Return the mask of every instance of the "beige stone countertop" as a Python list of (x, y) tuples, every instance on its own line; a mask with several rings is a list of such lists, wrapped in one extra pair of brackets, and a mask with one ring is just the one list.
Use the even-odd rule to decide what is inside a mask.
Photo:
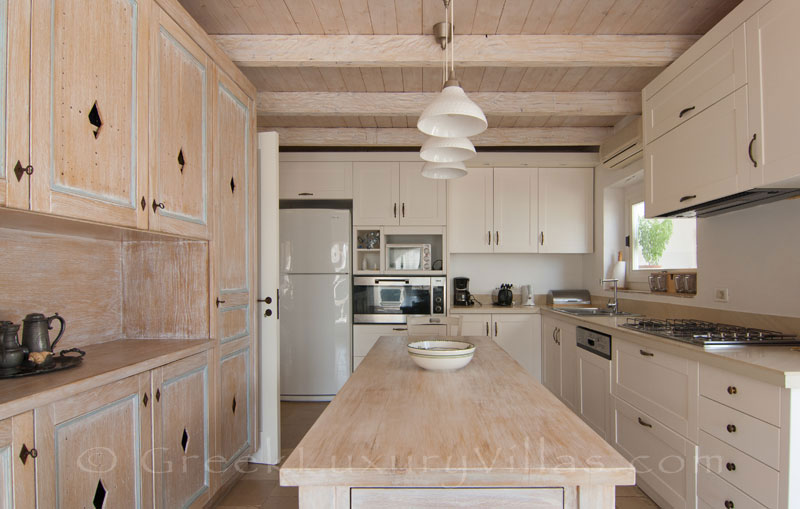
[(0, 420), (34, 409), (82, 392), (146, 371), (153, 369), (211, 348), (213, 342), (207, 339), (195, 340), (174, 340), (122, 339), (120, 340), (80, 347), (86, 353), (81, 364), (76, 367), (45, 374), (0, 380)]
[(579, 317), (556, 311), (547, 305), (539, 308), (543, 315), (548, 315), (554, 318), (616, 336), (625, 336), (622, 338), (642, 345), (660, 349), (665, 352), (688, 358), (723, 369), (734, 372), (781, 387), (800, 389), (800, 347), (760, 346), (704, 347), (640, 332), (621, 327), (629, 317)]
[(481, 306), (477, 304), (468, 307), (454, 306), (449, 307), (449, 314), (521, 314), (540, 314), (540, 306), (523, 306), (516, 304), (512, 306), (500, 306), (489, 304), (484, 304)]
[(489, 338), (470, 337), (477, 348), (471, 363), (457, 371), (429, 371), (419, 368), (407, 353), (408, 338), (404, 336), (383, 336), (378, 341), (280, 469), (280, 483), (285, 486), (300, 486), (457, 487), (527, 487), (632, 485), (635, 480), (635, 469), (630, 463)]

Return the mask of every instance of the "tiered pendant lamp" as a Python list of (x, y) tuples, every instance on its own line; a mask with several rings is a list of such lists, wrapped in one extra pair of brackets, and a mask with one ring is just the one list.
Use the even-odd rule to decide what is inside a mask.
[[(445, 52), (443, 73), (444, 77), (444, 85), (441, 94), (422, 112), (417, 124), (418, 130), (430, 136), (421, 148), (420, 155), (423, 160), (428, 161), (423, 168), (422, 175), (431, 178), (445, 179), (456, 178), (466, 175), (464, 161), (476, 155), (475, 146), (466, 138), (479, 134), (485, 130), (488, 124), (485, 116), (479, 106), (469, 99), (454, 76), (453, 0), (443, 0), (446, 21), (435, 26), (434, 31)], [(451, 43), (451, 51), (450, 66), (447, 65), (447, 41)], [(450, 8), (448, 21), (448, 6)]]

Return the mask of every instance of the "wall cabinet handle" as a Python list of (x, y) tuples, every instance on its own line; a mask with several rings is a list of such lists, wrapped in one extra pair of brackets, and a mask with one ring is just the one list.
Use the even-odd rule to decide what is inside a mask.
[(32, 175), (34, 171), (33, 165), (22, 166), (21, 161), (18, 160), (13, 170), (18, 182), (21, 181), (23, 175)]
[(654, 427), (649, 423), (645, 421), (640, 417), (638, 417), (638, 423), (643, 426), (646, 427), (650, 428)]
[(402, 328), (396, 327), (398, 328), (394, 328), (391, 330), (396, 331), (406, 331), (409, 329), (407, 328)]
[(696, 195), (687, 195), (682, 197), (679, 200), (681, 203), (697, 197)]
[(158, 202), (154, 199), (152, 203), (152, 207), (154, 215), (156, 213), (158, 209), (165, 209), (165, 203), (163, 202)]
[(20, 451), (19, 457), (24, 466), (26, 464), (28, 457), (34, 458), (35, 459), (38, 455), (38, 451), (34, 448), (28, 449), (24, 442)]
[(401, 207), (401, 211), (402, 217), (405, 217), (405, 203), (403, 202)]
[(681, 118), (686, 114), (696, 109), (695, 105), (690, 107), (688, 107), (681, 110), (679, 114), (679, 118)]
[(540, 245), (544, 245), (544, 231), (540, 232)]
[(649, 357), (653, 357), (654, 355), (653, 353), (643, 350), (640, 349), (640, 354), (643, 356)]
[(499, 231), (496, 231), (495, 234), (495, 245), (498, 245), (498, 247), (500, 243), (499, 240)]
[(727, 389), (728, 394), (732, 395), (736, 395), (737, 393), (737, 388), (734, 386), (728, 386)]
[(315, 193), (306, 192), (302, 192), (297, 194), (299, 195), (297, 196), (313, 196), (314, 194)]
[(487, 234), (488, 241), (488, 245), (491, 245), (492, 241), (491, 239), (492, 239), (491, 231), (488, 231)]
[(754, 167), (758, 167), (758, 163), (755, 159), (753, 155), (753, 145), (756, 140), (758, 134), (754, 133), (752, 138), (749, 143), (748, 148), (748, 154), (750, 159), (753, 164)]
[(397, 203), (394, 203), (393, 206), (393, 217), (397, 218)]

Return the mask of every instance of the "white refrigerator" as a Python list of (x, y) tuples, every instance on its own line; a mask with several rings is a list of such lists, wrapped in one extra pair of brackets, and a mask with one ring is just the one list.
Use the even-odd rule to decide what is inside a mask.
[(351, 371), (351, 263), (350, 256), (351, 221), (350, 210), (323, 209), (281, 209), (280, 214), (280, 385), (281, 399), (289, 401), (329, 401), (348, 379)]

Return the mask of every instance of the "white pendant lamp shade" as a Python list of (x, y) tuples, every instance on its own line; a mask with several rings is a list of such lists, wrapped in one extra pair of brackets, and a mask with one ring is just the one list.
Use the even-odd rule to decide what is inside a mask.
[(438, 162), (426, 162), (423, 167), (421, 173), (425, 177), (435, 179), (453, 179), (465, 176), (467, 173), (466, 168), (463, 162), (444, 163)]
[(423, 160), (431, 162), (443, 162), (448, 163), (465, 161), (475, 156), (476, 152), (474, 145), (466, 138), (453, 138), (429, 137), (422, 146), (420, 151), (420, 155)]
[(426, 107), (419, 118), (417, 126), (420, 131), (431, 136), (455, 138), (474, 136), (481, 133), (486, 129), (488, 124), (485, 116), (480, 107), (467, 97), (464, 91), (455, 80), (449, 80), (442, 91), (431, 104)]

